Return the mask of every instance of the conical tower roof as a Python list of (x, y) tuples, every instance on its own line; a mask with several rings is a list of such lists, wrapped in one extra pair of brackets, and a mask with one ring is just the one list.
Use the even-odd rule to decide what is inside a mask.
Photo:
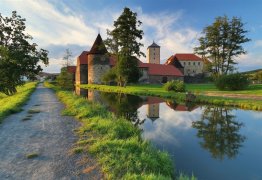
[(90, 51), (89, 50), (89, 54), (106, 54), (108, 52), (102, 39), (100, 34), (99, 33)]
[(159, 44), (158, 46), (153, 40), (153, 43), (149, 46), (147, 47), (150, 48), (160, 48)]

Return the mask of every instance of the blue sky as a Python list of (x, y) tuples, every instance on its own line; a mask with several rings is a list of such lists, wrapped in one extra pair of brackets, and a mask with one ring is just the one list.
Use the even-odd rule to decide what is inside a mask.
[[(48, 72), (59, 72), (62, 62), (62, 58), (66, 48), (69, 48), (73, 53), (74, 59), (84, 50), (89, 50), (99, 31), (104, 39), (106, 38), (106, 29), (112, 29), (113, 22), (121, 13), (125, 6), (138, 13), (138, 19), (143, 22), (142, 28), (144, 31), (144, 35), (142, 42), (144, 46), (141, 51), (145, 52), (147, 47), (154, 39), (161, 47), (161, 60), (162, 64), (170, 55), (177, 53), (192, 53), (194, 48), (198, 43), (197, 39), (200, 37), (202, 29), (213, 22), (215, 17), (226, 15), (230, 17), (234, 16), (241, 17), (245, 24), (245, 28), (249, 31), (247, 36), (253, 40), (245, 44), (244, 47), (248, 52), (247, 54), (237, 58), (239, 71), (249, 70), (262, 68), (262, 0), (197, 0), (163, 0), (159, 1), (139, 0), (98, 0), (94, 1), (88, 0), (80, 0), (76, 1), (68, 0), (59, 1), (53, 0), (46, 1), (42, 0), (0, 0), (0, 13), (6, 16), (10, 16), (12, 11), (16, 10), (22, 17), (26, 18), (27, 32), (34, 37), (34, 41), (42, 48), (49, 50), (50, 65), (43, 69)], [(145, 62), (146, 58), (140, 58)]]

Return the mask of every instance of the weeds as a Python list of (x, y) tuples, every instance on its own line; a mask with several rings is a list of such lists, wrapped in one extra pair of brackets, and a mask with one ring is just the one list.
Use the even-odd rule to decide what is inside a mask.
[(37, 153), (31, 153), (26, 155), (27, 159), (31, 159), (35, 158), (39, 156)]

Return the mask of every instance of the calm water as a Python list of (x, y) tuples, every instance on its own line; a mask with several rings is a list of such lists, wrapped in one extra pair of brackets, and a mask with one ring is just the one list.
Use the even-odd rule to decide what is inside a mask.
[(193, 173), (198, 179), (202, 180), (230, 179), (228, 180), (241, 179), (245, 180), (250, 179), (262, 179), (262, 112), (250, 111), (226, 107), (206, 106), (198, 106), (190, 104), (183, 105), (153, 97), (142, 97), (124, 94), (106, 93), (96, 91), (88, 92), (85, 90), (78, 90), (76, 94), (80, 94), (91, 100), (100, 102), (104, 104), (113, 112), (117, 115), (127, 117), (134, 125), (143, 130), (143, 138), (149, 140), (158, 148), (166, 151), (171, 155), (177, 170), (189, 174)]

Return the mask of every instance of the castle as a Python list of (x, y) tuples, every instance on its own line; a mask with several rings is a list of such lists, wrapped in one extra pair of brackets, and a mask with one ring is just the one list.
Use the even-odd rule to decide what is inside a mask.
[[(142, 76), (140, 77), (139, 82), (144, 83), (156, 84), (165, 83), (171, 80), (183, 80), (185, 76), (198, 74), (203, 72), (203, 63), (202, 59), (197, 56), (193, 54), (176, 54), (167, 59), (166, 64), (160, 64), (160, 46), (153, 42), (147, 49), (147, 63), (144, 63), (137, 58), (138, 66)], [(108, 55), (108, 52), (102, 39), (99, 33), (90, 51), (83, 51), (77, 59), (77, 64), (75, 68), (75, 73), (71, 66), (69, 71), (75, 74), (75, 84), (102, 84), (101, 77), (113, 67), (116, 65), (117, 60), (115, 56)]]

